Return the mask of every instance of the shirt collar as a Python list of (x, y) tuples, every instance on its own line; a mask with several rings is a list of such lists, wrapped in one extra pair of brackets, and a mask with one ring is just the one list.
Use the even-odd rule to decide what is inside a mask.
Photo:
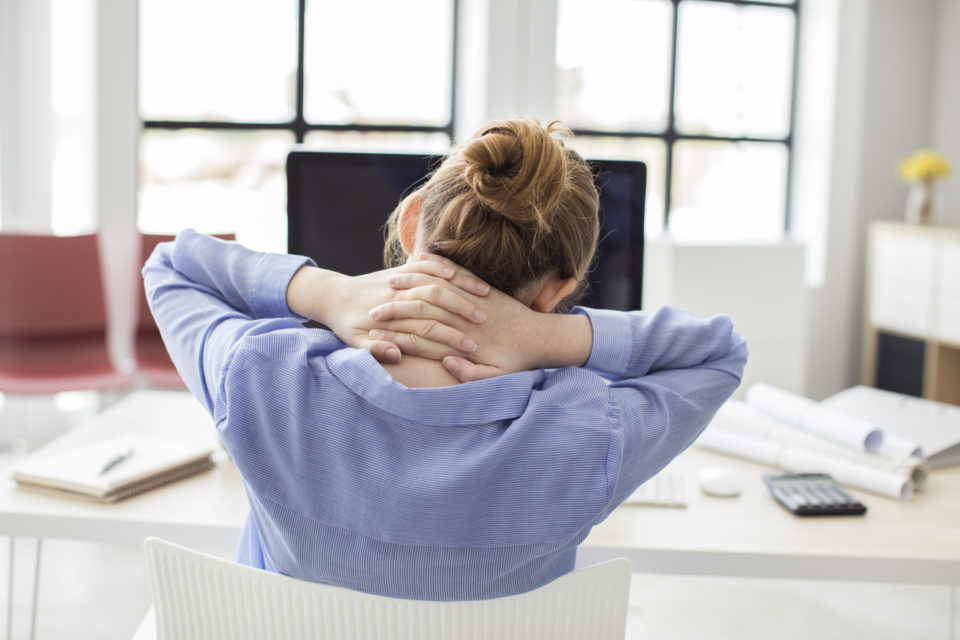
[(409, 388), (393, 379), (367, 350), (344, 348), (329, 354), (326, 359), (329, 370), (346, 387), (380, 409), (407, 420), (439, 426), (450, 426), (485, 423), (519, 417), (527, 407), (531, 392), (541, 384), (544, 378), (543, 370), (526, 371), (447, 387), (431, 388)]

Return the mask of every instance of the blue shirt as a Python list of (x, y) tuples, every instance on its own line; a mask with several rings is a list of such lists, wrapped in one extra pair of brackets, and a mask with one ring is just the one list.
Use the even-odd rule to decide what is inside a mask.
[(747, 354), (746, 344), (724, 316), (703, 319), (669, 308), (631, 312), (584, 309), (593, 327), (593, 348), (586, 367), (528, 371), (442, 388), (410, 389), (395, 381), (367, 351), (347, 347), (328, 330), (305, 328), (286, 305), (286, 288), (295, 271), (312, 261), (299, 256), (261, 253), (186, 230), (172, 243), (160, 244), (143, 269), (148, 298), (168, 349), (189, 388), (211, 412), (223, 441), (242, 474), (251, 508), (238, 556), (239, 562), (300, 578), (387, 596), (442, 601), (502, 597), (542, 586), (574, 568), (577, 544), (623, 500), (693, 442), (739, 383)]

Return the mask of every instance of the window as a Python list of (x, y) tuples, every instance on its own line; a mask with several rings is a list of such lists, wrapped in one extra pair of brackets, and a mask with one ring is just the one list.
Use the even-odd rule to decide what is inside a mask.
[(648, 164), (647, 231), (652, 237), (668, 226), (673, 236), (684, 238), (776, 239), (789, 229), (788, 203), (799, 1), (695, 0), (559, 0), (556, 52), (558, 117), (569, 123), (579, 135), (578, 147), (586, 156), (640, 158)]
[(272, 0), (140, 0), (140, 109), (144, 130), (141, 142), (139, 228), (147, 233), (171, 233), (187, 225), (209, 232), (236, 232), (239, 240), (257, 249), (284, 251), (286, 242), (284, 162), (288, 151), (297, 143), (329, 148), (370, 148), (438, 153), (448, 149), (454, 129), (453, 114), (456, 0), (415, 0), (401, 3), (384, 0)]

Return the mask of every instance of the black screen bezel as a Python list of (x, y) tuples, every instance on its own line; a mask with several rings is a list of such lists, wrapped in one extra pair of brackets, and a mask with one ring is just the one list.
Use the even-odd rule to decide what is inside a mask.
[[(350, 165), (360, 168), (367, 166), (395, 166), (398, 170), (418, 173), (411, 168), (423, 167), (423, 177), (403, 190), (401, 196), (413, 190), (442, 160), (442, 156), (421, 154), (322, 151), (306, 149), (294, 149), (288, 155), (286, 163), (287, 191), (287, 247), (289, 253), (309, 256), (322, 265), (322, 261), (311, 255), (310, 244), (304, 232), (304, 218), (311, 214), (307, 204), (302, 201), (303, 181), (328, 167)], [(645, 204), (647, 169), (643, 162), (630, 160), (589, 160), (601, 193), (601, 231), (598, 252), (603, 250), (605, 240), (613, 230), (605, 223), (603, 185), (617, 175), (629, 177), (632, 190), (631, 199), (634, 204), (628, 242), (630, 247), (626, 271), (628, 282), (626, 309), (641, 309), (642, 303)], [(384, 211), (384, 222), (389, 212)]]

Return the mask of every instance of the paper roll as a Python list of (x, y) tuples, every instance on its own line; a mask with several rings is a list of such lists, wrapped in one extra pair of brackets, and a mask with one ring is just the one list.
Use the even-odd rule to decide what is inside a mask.
[(797, 473), (828, 473), (841, 483), (882, 495), (907, 500), (913, 495), (914, 486), (908, 471), (878, 468), (798, 445), (784, 444), (755, 435), (746, 434), (723, 428), (715, 422), (706, 429), (696, 442), (699, 446), (721, 453)]
[(766, 414), (788, 424), (797, 426), (801, 424), (804, 413), (815, 404), (812, 400), (800, 396), (763, 383), (754, 383), (748, 389), (745, 396), (747, 403), (761, 410)]
[(781, 445), (754, 437), (718, 428), (712, 425), (701, 434), (695, 443), (711, 450), (771, 466), (776, 466), (779, 457)]
[(779, 466), (787, 471), (802, 473), (807, 472), (828, 473), (842, 484), (847, 484), (879, 494), (902, 499), (909, 499), (913, 493), (912, 480), (906, 475), (865, 466), (798, 447), (785, 447), (780, 454)]
[[(884, 450), (876, 453), (869, 453), (848, 448), (827, 440), (814, 433), (794, 429), (764, 414), (755, 407), (734, 399), (726, 402), (717, 413), (711, 426), (775, 443), (782, 446), (793, 446), (816, 451), (823, 455), (850, 461), (856, 464), (906, 476), (912, 481), (915, 490), (921, 489), (927, 478), (928, 470), (924, 460), (906, 453), (889, 453)], [(902, 447), (902, 451), (907, 451), (908, 447)]]
[(790, 426), (814, 433), (853, 450), (872, 452), (878, 451), (883, 445), (883, 434), (879, 426), (874, 423), (834, 411), (806, 398), (763, 383), (755, 383), (749, 388), (746, 395), (747, 402), (765, 414)]
[(903, 456), (919, 458), (924, 458), (922, 447), (916, 442), (897, 436), (884, 433), (884, 440), (879, 452), (894, 456)]

